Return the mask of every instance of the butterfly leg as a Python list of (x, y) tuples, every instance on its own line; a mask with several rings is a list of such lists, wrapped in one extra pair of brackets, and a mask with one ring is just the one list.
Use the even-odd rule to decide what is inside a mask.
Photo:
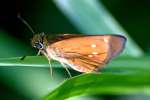
[(52, 66), (50, 61), (52, 60), (48, 59), (48, 61), (50, 68), (50, 72), (52, 79), (53, 77), (53, 71)]
[(40, 55), (42, 51), (40, 50), (39, 50), (36, 56), (39, 56)]
[(51, 76), (53, 79), (53, 71), (51, 63), (51, 59), (47, 56), (45, 57), (47, 57), (50, 69), (49, 68)]
[(50, 73), (52, 78), (53, 78), (53, 71), (52, 66), (50, 60), (51, 62), (51, 59), (44, 50), (39, 50), (38, 54), (36, 55), (40, 55), (41, 52), (48, 60), (49, 65), (50, 69)]
[(69, 77), (73, 77), (72, 76), (68, 69), (64, 63), (60, 62), (60, 64), (64, 67), (67, 72), (69, 76)]
[(51, 63), (51, 59), (47, 56), (45, 57), (47, 57), (50, 69), (49, 68), (51, 76), (53, 79), (53, 71)]

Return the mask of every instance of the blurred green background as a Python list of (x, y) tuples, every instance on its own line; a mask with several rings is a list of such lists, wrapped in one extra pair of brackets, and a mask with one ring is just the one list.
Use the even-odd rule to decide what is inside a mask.
[[(23, 18), (30, 24), (37, 33), (42, 32), (47, 33), (51, 35), (59, 33), (66, 33), (89, 34), (120, 34), (124, 35), (128, 38), (128, 42), (125, 50), (121, 57), (130, 57), (134, 58), (139, 57), (148, 56), (150, 51), (150, 46), (149, 42), (150, 32), (149, 28), (150, 24), (150, 12), (149, 14), (150, 6), (149, 7), (150, 1), (146, 0), (97, 0), (18, 0), (14, 1), (10, 0), (1, 0), (0, 3), (0, 51), (0, 58), (20, 57), (26, 55), (31, 56), (35, 56), (37, 52), (30, 44), (30, 39), (32, 38), (32, 34), (24, 24), (16, 17), (19, 12)], [(66, 79), (67, 76), (63, 69), (59, 68), (55, 68), (55, 72), (54, 79), (51, 79), (49, 71), (49, 68), (14, 66), (13, 67), (0, 65), (0, 99), (5, 100), (7, 99), (18, 100), (41, 99), (46, 95), (52, 90), (60, 85), (62, 81)], [(73, 99), (75, 100), (113, 100), (149, 100), (150, 97), (145, 95), (141, 94), (129, 95), (98, 95), (84, 96)], [(80, 73), (70, 71), (75, 75)]]

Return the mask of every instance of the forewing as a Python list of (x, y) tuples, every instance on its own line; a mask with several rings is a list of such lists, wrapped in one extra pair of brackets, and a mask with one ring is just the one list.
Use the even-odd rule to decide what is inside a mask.
[(54, 43), (49, 46), (48, 45), (48, 49), (53, 49), (59, 57), (64, 58), (67, 60), (68, 60), (68, 64), (75, 69), (81, 72), (92, 71), (96, 70), (96, 69), (100, 68), (112, 58), (121, 52), (124, 46), (125, 40), (125, 38), (121, 36), (117, 35), (98, 35), (94, 36), (87, 36), (75, 37), (67, 39), (62, 40)]
[(122, 51), (123, 51), (126, 41), (126, 38), (122, 36), (118, 35), (114, 36), (110, 36), (109, 42), (110, 50), (111, 54), (110, 59), (116, 56)]

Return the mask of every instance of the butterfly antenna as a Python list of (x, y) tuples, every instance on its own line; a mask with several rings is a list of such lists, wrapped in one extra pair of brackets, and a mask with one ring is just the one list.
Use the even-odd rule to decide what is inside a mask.
[(33, 34), (34, 36), (35, 33), (31, 26), (27, 23), (27, 21), (23, 19), (20, 15), (20, 12), (17, 17), (19, 18), (17, 19), (20, 19), (28, 28)]

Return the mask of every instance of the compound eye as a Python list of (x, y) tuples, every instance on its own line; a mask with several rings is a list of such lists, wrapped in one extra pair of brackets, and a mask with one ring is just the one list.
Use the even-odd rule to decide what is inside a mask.
[(43, 48), (43, 44), (42, 44), (38, 42), (36, 43), (35, 43), (34, 47), (38, 49), (42, 49)]

